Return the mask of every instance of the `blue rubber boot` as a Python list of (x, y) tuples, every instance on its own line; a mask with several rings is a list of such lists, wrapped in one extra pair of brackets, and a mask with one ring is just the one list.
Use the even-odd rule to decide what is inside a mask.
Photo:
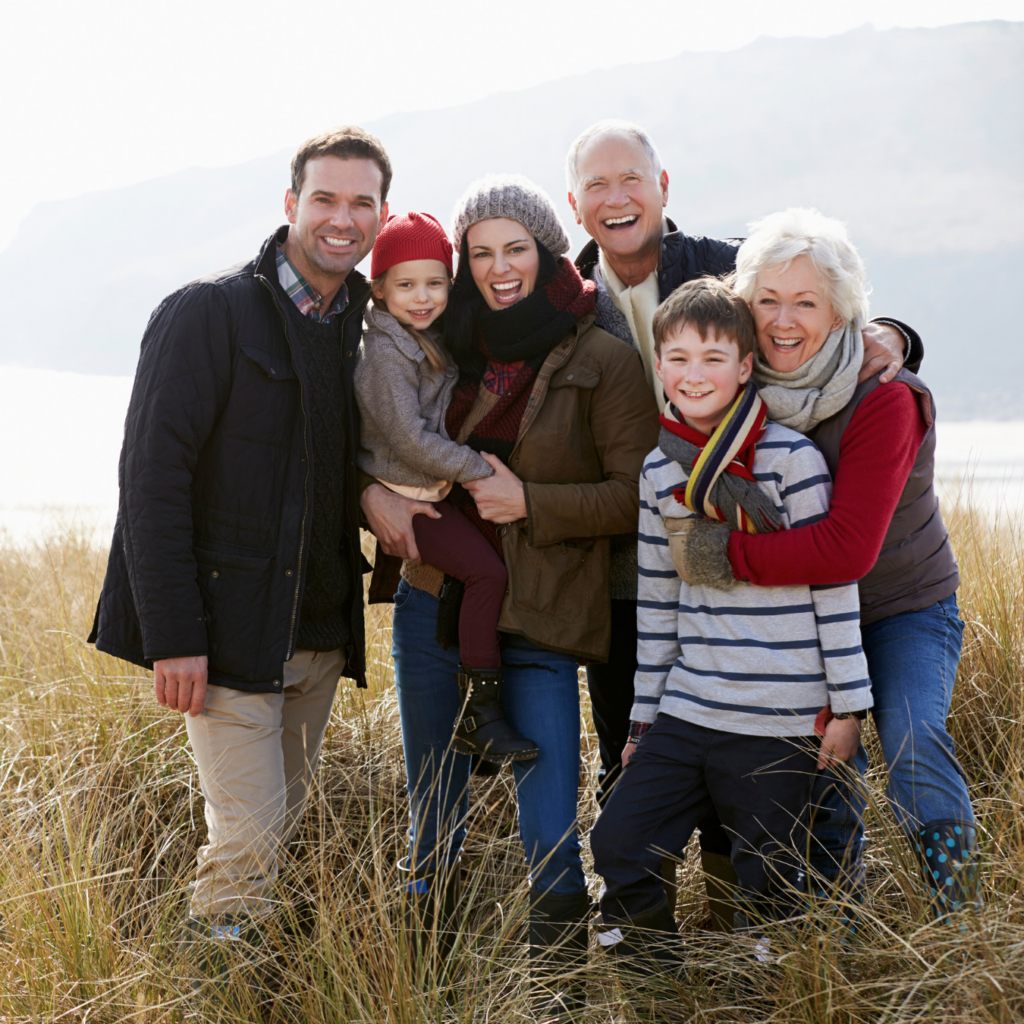
[(977, 830), (973, 824), (954, 819), (942, 819), (926, 823), (913, 838), (915, 851), (921, 859), (922, 867), (932, 902), (933, 912), (938, 920), (947, 920), (950, 914), (964, 908), (980, 910), (980, 867), (978, 863)]

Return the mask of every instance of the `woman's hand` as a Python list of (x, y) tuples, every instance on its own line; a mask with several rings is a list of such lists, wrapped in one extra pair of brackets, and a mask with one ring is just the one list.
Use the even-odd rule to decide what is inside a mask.
[(628, 740), (623, 750), (621, 760), (622, 768), (625, 769), (628, 765), (632, 755), (636, 752), (638, 744), (632, 740)]
[(527, 514), (523, 482), (493, 454), (481, 453), (484, 459), (493, 467), (495, 472), (491, 477), (471, 481), (463, 485), (475, 501), (478, 512), (483, 519), (498, 524), (506, 524), (525, 518)]
[(817, 764), (819, 770), (841, 762), (845, 762), (854, 756), (860, 746), (860, 721), (854, 717), (847, 719), (832, 718), (827, 724), (821, 743)]

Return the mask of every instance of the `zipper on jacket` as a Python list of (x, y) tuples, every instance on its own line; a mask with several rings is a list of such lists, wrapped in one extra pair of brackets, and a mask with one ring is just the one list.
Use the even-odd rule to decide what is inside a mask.
[(306, 469), (304, 477), (304, 507), (300, 530), (300, 539), (296, 571), (296, 581), (285, 661), (290, 660), (294, 650), (294, 640), (297, 620), (299, 596), (302, 582), (302, 570), (305, 539), (305, 530), (309, 509), (309, 476), (311, 464), (308, 439), (309, 419), (306, 408), (304, 383), (302, 376), (295, 365), (294, 349), (288, 328), (286, 312), (281, 308), (279, 299), (271, 284), (263, 275), (258, 277), (271, 294), (281, 322), (289, 348), (290, 356), (300, 386), (300, 406), (303, 417), (303, 435)]
[[(294, 652), (294, 642), (298, 611), (299, 597), (302, 580), (302, 560), (305, 541), (305, 529), (309, 508), (309, 491), (308, 484), (311, 461), (308, 442), (308, 431), (309, 421), (304, 396), (304, 385), (302, 376), (295, 365), (293, 344), (288, 331), (287, 315), (281, 308), (279, 299), (271, 283), (261, 274), (259, 278), (270, 293), (281, 320), (290, 352), (293, 369), (295, 369), (300, 389), (300, 404), (304, 420), (303, 438), (306, 463), (307, 467), (304, 480), (304, 510), (300, 530), (300, 540), (296, 573), (296, 584), (285, 661), (290, 660)], [(357, 306), (353, 305), (344, 315), (340, 325), (342, 351), (344, 352), (344, 331), (347, 321), (357, 310)], [(358, 310), (361, 314), (366, 302), (358, 303)]]

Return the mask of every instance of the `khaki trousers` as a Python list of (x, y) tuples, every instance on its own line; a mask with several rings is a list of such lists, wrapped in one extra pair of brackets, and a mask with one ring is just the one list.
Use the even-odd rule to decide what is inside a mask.
[(208, 687), (204, 710), (197, 718), (186, 717), (186, 726), (199, 774), (200, 787), (204, 797), (208, 842), (198, 851), (196, 884), (191, 903), (191, 916), (214, 916), (239, 913), (259, 914), (269, 909), (281, 855), (296, 832), (303, 813), (345, 658), (341, 651), (319, 652), (298, 649), (284, 668), (282, 694), (254, 694), (218, 686)]

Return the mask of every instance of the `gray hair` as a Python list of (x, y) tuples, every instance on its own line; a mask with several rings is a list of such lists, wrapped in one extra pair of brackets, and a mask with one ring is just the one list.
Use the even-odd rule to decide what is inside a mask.
[(573, 195), (577, 195), (578, 177), (578, 156), (583, 147), (593, 139), (606, 134), (624, 134), (640, 145), (656, 178), (660, 178), (663, 170), (663, 165), (657, 149), (647, 132), (640, 126), (632, 122), (614, 119), (606, 119), (595, 123), (579, 134), (570, 146), (566, 160), (566, 177), (568, 189)]
[(768, 267), (789, 264), (796, 256), (807, 255), (824, 280), (832, 306), (845, 323), (861, 329), (866, 323), (869, 307), (869, 294), (863, 261), (850, 240), (844, 223), (809, 208), (788, 208), (750, 224), (750, 235), (738, 250), (734, 288), (747, 303), (752, 302), (759, 273)]

